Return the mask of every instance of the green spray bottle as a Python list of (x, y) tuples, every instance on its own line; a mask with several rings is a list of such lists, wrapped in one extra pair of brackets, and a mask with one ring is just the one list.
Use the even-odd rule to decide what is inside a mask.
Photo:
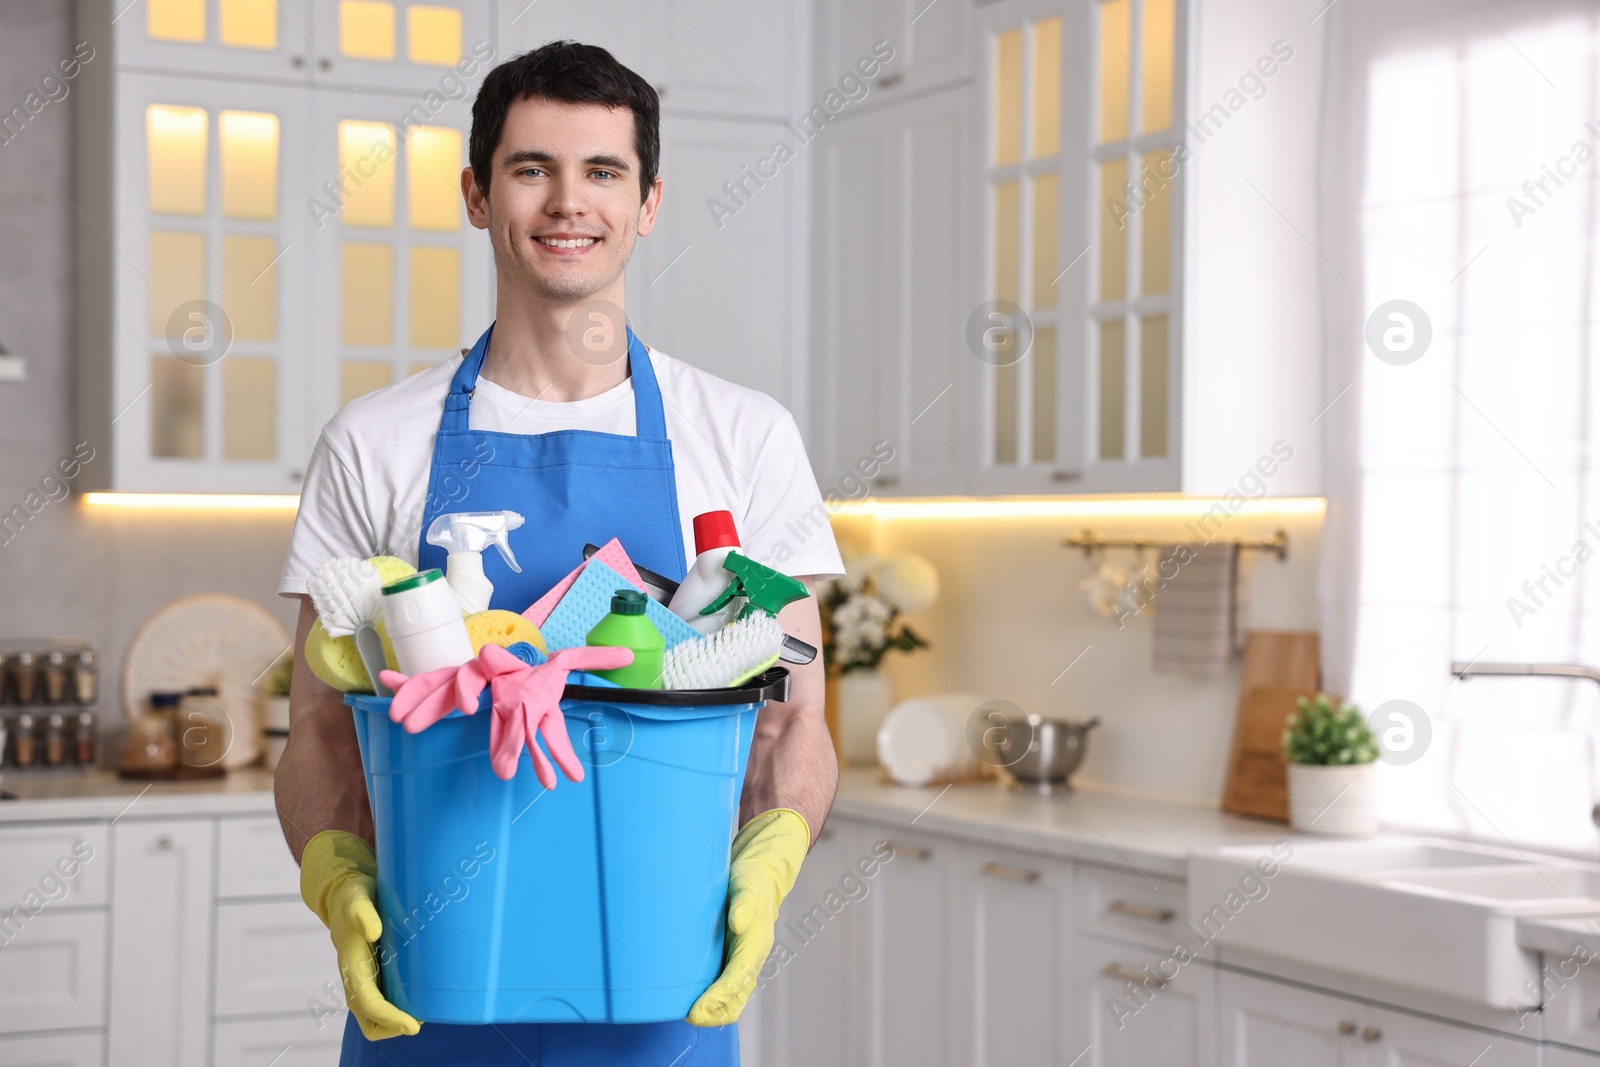
[(629, 666), (592, 672), (625, 688), (642, 689), (662, 689), (664, 638), (646, 614), (647, 595), (635, 589), (619, 589), (613, 595), (610, 611), (586, 636), (586, 645), (625, 647), (633, 650), (634, 658)]

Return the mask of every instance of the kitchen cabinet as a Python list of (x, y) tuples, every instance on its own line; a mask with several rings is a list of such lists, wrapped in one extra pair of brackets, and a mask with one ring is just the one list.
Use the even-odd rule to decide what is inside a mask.
[(958, 845), (948, 840), (898, 829), (879, 837), (868, 835), (874, 849), (893, 857), (866, 886), (858, 940), (866, 959), (861, 970), (861, 1000), (866, 1004), (859, 1048), (862, 1062), (879, 1067), (953, 1067), (962, 1060), (956, 1053), (958, 1017), (962, 1004), (949, 977), (959, 973), (958, 917), (961, 866), (955, 861)]
[(113, 827), (112, 915), (111, 968), (108, 1041), (133, 1062), (189, 1067), (205, 1067), (208, 1061), (206, 1026), (193, 1023), (209, 1014), (212, 949), (211, 911), (216, 825), (210, 818), (121, 823)]
[(492, 319), (492, 255), (486, 234), (468, 223), (459, 185), (470, 129), (470, 98), (445, 102), (422, 123), (412, 123), (406, 102), (380, 93), (316, 93), (311, 102), (312, 173), (340, 183), (353, 174), (348, 197), (320, 199), (307, 242), (314, 284), (311, 302), (311, 416), (304, 435), (314, 442), (321, 427), (344, 403), (437, 364), (476, 340)]
[(309, 34), (316, 45), (312, 76), (313, 83), (341, 90), (394, 90), (424, 102), (429, 93), (447, 94), (463, 82), (456, 65), (471, 57), (481, 61), (494, 54), (489, 0), (427, 0), (423, 4), (396, 0), (314, 0)]
[(1600, 1067), (1600, 1055), (1575, 1050), (1553, 1045), (1546, 1045), (1543, 1050), (1542, 1067)]
[(106, 1061), (106, 1043), (98, 1033), (86, 1033), (0, 1038), (0, 1062), (12, 1067), (101, 1067)]
[(950, 162), (964, 157), (968, 136), (968, 94), (959, 88), (836, 119), (817, 146), (813, 276), (815, 357), (812, 460), (823, 492), (847, 496), (870, 460), (891, 457), (872, 481), (873, 491), (927, 495), (965, 492), (970, 483), (970, 437), (964, 429), (970, 414), (976, 362), (961, 341), (970, 309), (964, 302), (968, 213), (961, 208), (967, 197), (963, 168)]
[(4, 943), (0, 947), (0, 1034), (42, 1030), (61, 1030), (104, 1025), (106, 1018), (106, 976), (109, 925), (105, 910), (57, 910), (50, 904), (16, 930), (16, 911), (8, 912)]
[[(1315, 349), (1320, 261), (1297, 234), (1314, 226), (1322, 28), (1308, 39), (1268, 0), (1110, 0), (1085, 9), (1057, 0), (1006, 0), (978, 5), (827, 1), (818, 7), (813, 93), (823, 93), (860, 42), (885, 36), (901, 51), (860, 110), (835, 123), (835, 133), (879, 115), (878, 146), (837, 136), (830, 152), (872, 182), (901, 236), (874, 234), (866, 225), (882, 221), (858, 205), (859, 220), (832, 215), (845, 188), (819, 153), (813, 206), (817, 266), (813, 291), (818, 347), (849, 370), (819, 377), (813, 402), (821, 438), (849, 456), (893, 426), (897, 389), (908, 390), (891, 339), (916, 320), (934, 324), (917, 358), (956, 361), (967, 373), (951, 390), (961, 407), (938, 442), (962, 462), (924, 479), (915, 454), (873, 486), (880, 495), (1174, 492), (1217, 496), (1265, 477), (1271, 496), (1320, 493), (1320, 443), (1306, 429), (1321, 410), (1321, 384), (1314, 361), (1283, 359), (1282, 352)], [(961, 199), (932, 227), (906, 222), (903, 202), (916, 178), (893, 174), (887, 145), (911, 120), (897, 96), (945, 79), (970, 131), (957, 153)], [(888, 241), (941, 244), (953, 237), (952, 261), (972, 265), (966, 276), (907, 296), (889, 266)], [(908, 10), (910, 40), (936, 29), (930, 18), (959, 20), (961, 43), (923, 73), (929, 51), (898, 48)], [(1243, 98), (1234, 83), (1253, 67), (1271, 95), (1251, 102), (1251, 137), (1216, 136)], [(825, 486), (838, 458), (816, 464)], [(942, 264), (943, 250), (924, 250), (926, 258)], [(1256, 149), (1273, 143), (1270, 161)]]
[(79, 0), (79, 25), (91, 28), (113, 27), (116, 61), (119, 66), (153, 72), (184, 73), (267, 80), (290, 85), (307, 85), (320, 53), (310, 36), (312, 0), (148, 0), (129, 11), (124, 0)]
[(1072, 990), (1076, 1006), (1075, 1033), (1085, 1053), (1082, 1067), (1142, 1067), (1157, 1063), (1178, 1067), (1211, 1067), (1215, 1062), (1216, 971), (1208, 962), (1194, 960), (1178, 966), (1171, 959), (1171, 948), (1151, 951), (1092, 936), (1079, 937), (1072, 961)]
[[(769, 956), (751, 1003), (761, 1017), (757, 1023), (760, 1067), (811, 1067), (818, 1064), (850, 1064), (858, 1062), (861, 1011), (868, 1010), (861, 993), (862, 974), (857, 951), (860, 905), (842, 894), (841, 879), (858, 874), (853, 864), (865, 854), (864, 835), (848, 823), (836, 827), (831, 819), (808, 855), (780, 913), (773, 956)], [(827, 906), (830, 892), (846, 902), (830, 913)]]
[(970, 987), (964, 1009), (970, 1013), (968, 1045), (959, 1061), (981, 1067), (1040, 1067), (1070, 1063), (1084, 1048), (1066, 1011), (1073, 909), (1072, 864), (1034, 855), (973, 845), (963, 848), (965, 922), (959, 931), (970, 954)]
[(818, 97), (849, 74), (861, 74), (856, 64), (882, 42), (893, 49), (893, 56), (867, 98), (870, 106), (949, 85), (971, 77), (973, 39), (969, 28), (973, 10), (970, 0), (880, 0), (817, 0), (814, 14), (817, 42), (812, 74)]
[(700, 114), (783, 119), (800, 110), (797, 103), (804, 87), (807, 22), (807, 8), (796, 0), (771, 0), (757, 5), (739, 0), (679, 0), (666, 4), (639, 0), (501, 0), (498, 31), (508, 57), (554, 39), (573, 39), (602, 46), (653, 84), (660, 96), (663, 114)]
[[(489, 280), (486, 240), (462, 220), (457, 176), (463, 163), (471, 98), (490, 54), (487, 0), (427, 5), (352, 0), (317, 5), (315, 31), (310, 3), (277, 6), (254, 0), (156, 0), (117, 20), (100, 0), (80, 0), (80, 25), (97, 54), (78, 74), (78, 168), (72, 193), (77, 219), (79, 434), (96, 449), (79, 486), (88, 491), (295, 493), (323, 421), (355, 390), (367, 391), (446, 356), (487, 316)], [(344, 29), (369, 17), (399, 26), (394, 59), (365, 58), (350, 67), (388, 92), (363, 94), (339, 69), (268, 78), (256, 67), (334, 49), (357, 48)], [(273, 49), (227, 44), (227, 34), (248, 23)], [(468, 46), (457, 66), (443, 62), (458, 25)], [(409, 58), (424, 29), (428, 32), (424, 63)]]
[(1232, 971), (1223, 971), (1220, 984), (1221, 1030), (1221, 1061), (1243, 1067), (1330, 1064), (1340, 1067), (1440, 1067), (1450, 1064), (1470, 1063), (1487, 1067), (1539, 1067), (1541, 1050), (1538, 1043), (1435, 1019), (1400, 1012)]

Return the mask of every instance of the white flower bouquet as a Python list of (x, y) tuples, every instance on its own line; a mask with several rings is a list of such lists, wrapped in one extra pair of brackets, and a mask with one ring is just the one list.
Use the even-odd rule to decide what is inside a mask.
[(844, 577), (830, 581), (819, 590), (819, 602), (823, 613), (825, 662), (839, 672), (876, 669), (889, 650), (912, 651), (929, 643), (901, 620), (902, 615), (928, 608), (938, 599), (938, 573), (931, 564), (920, 556), (904, 554), (887, 558), (866, 554), (846, 558)]

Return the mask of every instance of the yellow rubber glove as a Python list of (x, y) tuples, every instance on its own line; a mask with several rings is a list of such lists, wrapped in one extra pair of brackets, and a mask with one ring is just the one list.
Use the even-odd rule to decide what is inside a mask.
[(378, 984), (379, 967), (373, 947), (383, 930), (376, 905), (376, 860), (372, 849), (364, 840), (344, 831), (328, 830), (313, 837), (304, 850), (301, 863), (301, 893), (306, 904), (328, 927), (336, 951), (348, 1007), (368, 1041), (417, 1034), (422, 1024), (387, 1001)]
[(758, 814), (741, 829), (732, 844), (728, 902), (726, 961), (722, 973), (694, 1004), (686, 1020), (695, 1026), (716, 1027), (737, 1021), (755, 988), (758, 975), (774, 945), (776, 923), (782, 901), (791, 890), (810, 843), (810, 830), (804, 818), (792, 809), (778, 808)]

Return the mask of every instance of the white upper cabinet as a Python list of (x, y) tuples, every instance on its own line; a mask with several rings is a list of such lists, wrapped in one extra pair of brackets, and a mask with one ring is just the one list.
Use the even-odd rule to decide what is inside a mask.
[(967, 93), (955, 88), (836, 121), (817, 139), (813, 209), (813, 463), (823, 490), (847, 495), (865, 471), (882, 469), (872, 480), (875, 492), (938, 494), (965, 492), (969, 483), (968, 423), (977, 363), (962, 341), (966, 318), (968, 218), (961, 209), (966, 198), (965, 169), (959, 163), (969, 134)]
[(470, 129), (469, 101), (448, 102), (420, 124), (399, 99), (383, 94), (316, 93), (311, 118), (312, 172), (343, 189), (320, 189), (307, 245), (313, 266), (311, 373), (313, 405), (310, 438), (344, 403), (435, 365), (473, 343), (492, 320), (492, 256), (486, 234), (469, 223), (459, 185)]
[(119, 66), (171, 73), (191, 73), (273, 80), (289, 84), (307, 84), (318, 55), (311, 36), (311, 0), (146, 0), (130, 5), (127, 0), (79, 0), (80, 24), (95, 28), (113, 26), (115, 35), (116, 62)]
[(972, 69), (972, 0), (817, 0), (815, 10), (818, 39), (812, 74), (818, 96), (852, 74), (859, 79), (868, 76), (859, 64), (871, 57), (883, 61), (883, 72), (877, 79), (869, 99), (876, 103), (969, 79)]
[[(431, 4), (353, 2), (257, 4), (248, 0), (150, 0), (117, 13), (98, 0), (80, 0), (79, 28), (94, 53), (78, 74), (77, 152), (78, 402), (80, 432), (103, 457), (86, 469), (86, 488), (117, 491), (295, 493), (323, 422), (344, 400), (446, 357), (488, 324), (491, 279), (486, 240), (466, 223), (459, 190), (473, 94), (492, 57), (487, 0)], [(324, 54), (335, 61), (327, 71), (299, 70), (294, 58)], [(381, 36), (394, 27), (392, 57), (352, 29)], [(387, 92), (353, 92), (356, 77)]]
[(339, 89), (362, 90), (381, 89), (403, 91), (429, 107), (433, 98), (459, 97), (466, 85), (475, 86), (495, 55), (488, 0), (415, 3), (404, 0), (315, 0), (311, 36), (316, 45), (312, 76), (317, 84)]
[(555, 39), (571, 39), (603, 47), (655, 85), (664, 113), (695, 113), (788, 119), (803, 85), (806, 24), (803, 6), (795, 0), (755, 3), (744, 0), (676, 0), (672, 3), (629, 0), (501, 0), (498, 29), (507, 57)]
[(94, 409), (90, 442), (108, 441), (110, 462), (87, 472), (108, 488), (172, 491), (293, 492), (310, 450), (306, 373), (307, 219), (295, 195), (306, 186), (306, 90), (212, 79), (127, 73), (118, 75), (113, 128), (95, 154), (95, 166), (107, 169), (78, 190), (91, 232), (80, 235), (80, 257), (97, 261), (85, 274), (88, 293), (105, 283), (108, 302), (86, 302), (84, 359), (101, 363), (104, 372), (80, 376), (80, 402)]

